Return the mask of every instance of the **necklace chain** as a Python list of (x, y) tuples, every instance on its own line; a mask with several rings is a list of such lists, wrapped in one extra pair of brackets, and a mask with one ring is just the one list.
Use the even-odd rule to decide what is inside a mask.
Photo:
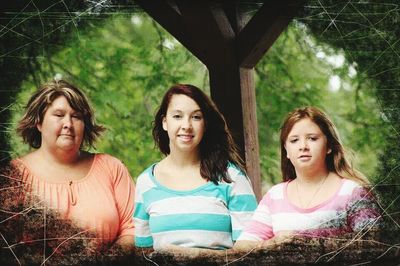
[(328, 173), (320, 183), (320, 184), (313, 194), (312, 196), (306, 205), (303, 204), (300, 194), (299, 189), (299, 180), (297, 180), (296, 184), (297, 192), (300, 204), (302, 204), (300, 205), (305, 207), (303, 208), (308, 208), (311, 203), (319, 191), (320, 191), (326, 180), (329, 175), (329, 171)]

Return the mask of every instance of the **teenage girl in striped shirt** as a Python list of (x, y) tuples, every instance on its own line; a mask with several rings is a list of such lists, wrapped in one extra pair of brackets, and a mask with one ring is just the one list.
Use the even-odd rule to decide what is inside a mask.
[(226, 249), (232, 247), (234, 242), (239, 236), (244, 225), (251, 217), (257, 205), (255, 197), (249, 180), (245, 173), (244, 169), (230, 133), (223, 117), (212, 102), (201, 90), (194, 86), (178, 84), (170, 88), (166, 93), (156, 114), (153, 129), (153, 135), (156, 144), (166, 157), (159, 162), (153, 164), (144, 171), (137, 179), (136, 193), (136, 202), (134, 218), (135, 226), (135, 246), (140, 247), (151, 247), (155, 249), (180, 247), (193, 248)]
[(266, 194), (261, 201), (251, 220), (247, 225), (236, 243), (235, 248), (244, 248), (261, 244), (266, 240), (270, 240), (277, 236), (296, 235), (304, 235), (320, 237), (336, 236), (343, 233), (366, 230), (377, 225), (380, 215), (377, 204), (367, 186), (368, 182), (362, 174), (352, 168), (345, 157), (344, 149), (340, 141), (334, 125), (323, 112), (313, 107), (298, 108), (289, 114), (283, 124), (280, 135), (281, 149), (281, 167), (283, 182), (272, 187)]

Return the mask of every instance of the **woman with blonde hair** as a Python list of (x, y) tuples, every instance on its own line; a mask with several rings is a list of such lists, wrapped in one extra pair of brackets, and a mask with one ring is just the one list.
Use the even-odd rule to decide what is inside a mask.
[(297, 108), (287, 116), (281, 128), (280, 140), (281, 146), (281, 169), (283, 182), (272, 187), (262, 199), (252, 219), (247, 225), (239, 239), (236, 247), (242, 247), (248, 244), (255, 244), (282, 235), (333, 236), (344, 233), (370, 229), (376, 225), (380, 217), (378, 206), (371, 192), (367, 187), (368, 181), (361, 173), (352, 168), (346, 159), (344, 150), (334, 125), (325, 113), (314, 107)]
[(102, 126), (95, 123), (93, 112), (85, 95), (78, 88), (63, 80), (48, 82), (34, 93), (27, 104), (25, 113), (18, 125), (17, 131), (26, 143), (35, 150), (13, 161), (13, 165), (21, 171), (22, 179), (29, 192), (36, 196), (46, 205), (57, 212), (64, 219), (70, 220), (76, 225), (82, 228), (84, 232), (91, 232), (97, 240), (99, 246), (105, 247), (116, 243), (126, 247), (133, 246), (134, 238), (134, 227), (132, 218), (134, 206), (134, 185), (126, 167), (117, 159), (107, 154), (94, 154), (84, 150), (91, 147), (104, 130)]

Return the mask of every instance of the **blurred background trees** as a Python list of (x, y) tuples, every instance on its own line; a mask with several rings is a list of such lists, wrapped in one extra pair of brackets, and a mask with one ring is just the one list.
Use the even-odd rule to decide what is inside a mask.
[[(109, 153), (124, 161), (134, 178), (151, 163), (161, 159), (161, 154), (155, 149), (151, 135), (153, 115), (165, 90), (175, 83), (191, 83), (209, 92), (207, 69), (178, 42), (134, 5), (119, 1), (103, 1), (99, 3), (75, 1), (53, 3), (49, 1), (18, 1), (11, 7), (3, 8), (2, 17), (0, 70), (1, 96), (1, 159), (14, 158), (27, 152), (28, 148), (14, 132), (15, 124), (22, 114), (24, 104), (39, 84), (56, 77), (66, 78), (84, 90), (94, 106), (97, 120), (109, 129), (96, 145), (96, 151)], [(259, 124), (260, 154), (264, 192), (270, 186), (280, 181), (279, 154), (279, 127), (286, 114), (294, 108), (307, 105), (314, 105), (326, 111), (334, 121), (355, 165), (376, 184), (389, 185), (392, 193), (386, 204), (395, 206), (399, 189), (399, 94), (400, 74), (398, 64), (399, 54), (398, 27), (393, 27), (400, 19), (399, 4), (387, 0), (385, 5), (318, 0), (308, 2), (302, 14), (292, 22), (256, 67), (257, 112)]]

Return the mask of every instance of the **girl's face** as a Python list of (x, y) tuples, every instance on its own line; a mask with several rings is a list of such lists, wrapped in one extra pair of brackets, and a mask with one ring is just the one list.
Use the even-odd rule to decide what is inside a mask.
[(78, 152), (82, 142), (84, 134), (84, 120), (83, 122), (82, 114), (72, 109), (67, 100), (64, 96), (58, 96), (51, 104), (46, 111), (43, 117), (43, 121), (36, 126), (41, 133), (42, 140), (41, 147), (51, 150), (61, 149), (59, 150)]
[(296, 171), (307, 170), (315, 171), (326, 170), (327, 167), (325, 161), (326, 156), (332, 151), (327, 146), (327, 138), (322, 132), (318, 125), (308, 118), (304, 118), (295, 123), (288, 136), (285, 142), (285, 147), (288, 159), (291, 161)]
[(194, 152), (198, 152), (199, 146), (205, 131), (205, 123), (202, 111), (196, 102), (189, 97), (183, 94), (174, 94), (171, 98), (165, 117), (163, 119), (163, 129), (167, 131), (170, 143), (169, 144), (171, 153), (175, 151)]

